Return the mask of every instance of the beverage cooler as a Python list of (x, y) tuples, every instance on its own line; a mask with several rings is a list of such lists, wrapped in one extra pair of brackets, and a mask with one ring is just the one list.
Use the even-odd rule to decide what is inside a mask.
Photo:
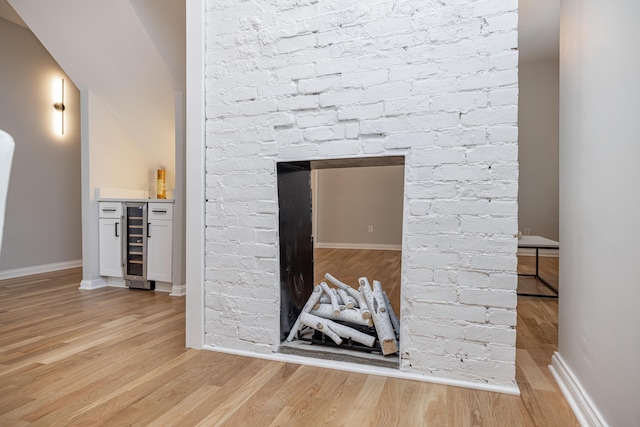
[(124, 210), (124, 221), (123, 258), (124, 278), (129, 288), (153, 290), (156, 282), (147, 280), (147, 257), (148, 253), (147, 244), (148, 235), (147, 208), (147, 203), (136, 203), (128, 202), (123, 204)]

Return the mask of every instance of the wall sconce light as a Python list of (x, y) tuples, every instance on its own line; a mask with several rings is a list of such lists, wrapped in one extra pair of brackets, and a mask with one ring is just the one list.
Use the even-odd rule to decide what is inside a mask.
[(54, 82), (54, 102), (53, 106), (55, 111), (54, 124), (55, 129), (58, 134), (64, 135), (64, 113), (65, 109), (64, 100), (64, 79), (60, 79), (58, 82), (57, 78)]

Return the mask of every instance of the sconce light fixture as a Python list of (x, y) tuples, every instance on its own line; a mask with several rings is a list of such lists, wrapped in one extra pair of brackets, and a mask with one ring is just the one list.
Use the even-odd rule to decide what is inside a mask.
[(64, 136), (64, 113), (65, 109), (64, 100), (64, 79), (60, 79), (58, 82), (57, 78), (54, 82), (54, 102), (53, 106), (55, 111), (54, 124), (57, 133)]

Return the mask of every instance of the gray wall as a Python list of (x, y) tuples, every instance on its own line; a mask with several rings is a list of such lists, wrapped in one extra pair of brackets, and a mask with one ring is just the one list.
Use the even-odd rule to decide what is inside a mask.
[(638, 99), (640, 95), (640, 58), (638, 54), (640, 2), (628, 0), (562, 0), (560, 103), (560, 223), (562, 250), (560, 269), (561, 297), (559, 301), (559, 353), (564, 363), (574, 374), (582, 392), (588, 396), (609, 426), (640, 426), (640, 370), (637, 363), (640, 352), (640, 311), (638, 307), (640, 292), (637, 264), (640, 257), (638, 217), (640, 210), (640, 146), (638, 132)]
[(559, 143), (558, 128), (559, 66), (558, 59), (548, 59), (520, 62), (519, 67), (519, 166), (520, 170), (519, 187), (519, 231), (530, 228), (531, 234), (540, 235), (557, 241), (559, 235), (559, 195), (558, 184), (559, 168), (558, 147)]
[[(335, 247), (378, 247), (395, 246), (400, 247), (402, 240), (403, 205), (404, 193), (404, 166), (378, 166), (368, 167), (329, 169), (318, 170), (318, 177), (316, 185), (316, 205), (314, 210), (317, 214), (317, 227), (316, 246)], [(368, 225), (373, 225), (373, 233), (368, 232)]]
[[(8, 195), (2, 255), (0, 270), (10, 270), (81, 259), (80, 159), (79, 92), (53, 59), (30, 31), (0, 18), (0, 128), (7, 131), (14, 137), (16, 145)], [(53, 109), (52, 92), (52, 81), (54, 77), (65, 77), (66, 92), (65, 135), (61, 137), (54, 134), (52, 124)]]

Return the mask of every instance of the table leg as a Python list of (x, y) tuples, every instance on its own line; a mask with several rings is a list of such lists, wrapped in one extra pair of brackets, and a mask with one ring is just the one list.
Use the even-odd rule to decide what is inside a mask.
[(558, 289), (541, 277), (539, 275), (539, 248), (535, 248), (536, 252), (535, 263), (536, 261), (535, 274), (517, 274), (520, 276), (530, 276), (534, 277), (542, 282), (545, 286), (553, 291), (556, 295), (543, 295), (523, 293), (519, 293), (518, 295), (523, 296), (530, 296), (552, 298), (558, 298)]

